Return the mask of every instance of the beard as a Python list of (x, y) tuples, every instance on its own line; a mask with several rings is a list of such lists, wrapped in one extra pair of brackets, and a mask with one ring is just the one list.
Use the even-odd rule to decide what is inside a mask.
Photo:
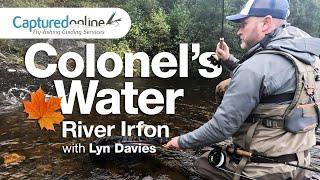
[(258, 43), (253, 41), (252, 42), (241, 39), (240, 40), (240, 45), (241, 49), (249, 49), (255, 45)]
[(248, 45), (244, 40), (240, 39), (240, 45), (241, 49), (247, 49), (249, 46)]

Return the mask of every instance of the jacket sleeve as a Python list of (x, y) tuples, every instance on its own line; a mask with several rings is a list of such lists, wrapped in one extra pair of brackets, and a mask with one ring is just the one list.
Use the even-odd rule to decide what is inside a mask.
[(221, 61), (221, 65), (226, 68), (229, 72), (232, 72), (235, 68), (239, 66), (239, 60), (236, 58), (231, 54), (228, 60), (224, 61)]
[(260, 100), (260, 96), (263, 90), (263, 83), (264, 75), (260, 74), (249, 68), (245, 68), (241, 65), (236, 71), (225, 94), (222, 102), (220, 106), (218, 107), (216, 112), (210, 120), (199, 128), (195, 130), (184, 135), (180, 136), (178, 142), (181, 148), (191, 148), (204, 146), (219, 142), (224, 140), (232, 136), (240, 127), (244, 122), (254, 108), (258, 105)]

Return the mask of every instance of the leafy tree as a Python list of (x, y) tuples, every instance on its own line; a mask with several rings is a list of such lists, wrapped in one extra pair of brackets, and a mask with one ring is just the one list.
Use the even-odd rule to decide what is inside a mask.
[(318, 0), (291, 0), (290, 7), (291, 11), (291, 15), (290, 15), (288, 20), (291, 24), (300, 28), (307, 32), (316, 37), (320, 37), (320, 22), (318, 19), (320, 16), (320, 1)]

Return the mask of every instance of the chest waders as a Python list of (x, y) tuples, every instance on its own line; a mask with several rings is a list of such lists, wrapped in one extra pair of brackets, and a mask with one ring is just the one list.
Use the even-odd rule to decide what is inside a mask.
[[(255, 54), (274, 54), (282, 56), (291, 61), (295, 67), (296, 83), (296, 89), (294, 94), (284, 94), (265, 97), (262, 97), (259, 105), (254, 109), (249, 117), (245, 122), (252, 124), (247, 131), (245, 138), (244, 149), (250, 152), (250, 146), (258, 125), (261, 125), (268, 128), (286, 129), (284, 130), (294, 134), (307, 132), (315, 129), (320, 120), (319, 106), (320, 92), (320, 61), (318, 57), (312, 65), (305, 64), (290, 54), (285, 52), (273, 50), (264, 50)], [(236, 173), (241, 174), (247, 163), (251, 160), (247, 157), (242, 157), (236, 168)], [(291, 100), (291, 104), (277, 104), (280, 99)], [(301, 153), (296, 153), (298, 160), (305, 156), (303, 152)], [(235, 175), (233, 180), (239, 180), (241, 176)]]

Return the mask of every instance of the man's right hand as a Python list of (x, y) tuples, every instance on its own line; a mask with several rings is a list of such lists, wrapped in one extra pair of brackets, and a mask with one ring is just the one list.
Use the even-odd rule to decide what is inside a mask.
[(230, 56), (229, 49), (228, 45), (227, 45), (223, 40), (221, 45), (221, 42), (218, 43), (216, 49), (216, 55), (217, 55), (219, 59), (224, 61), (228, 60)]
[(181, 149), (178, 143), (179, 136), (172, 138), (167, 144), (163, 145), (163, 147), (167, 148), (171, 149), (169, 148), (174, 149)]

